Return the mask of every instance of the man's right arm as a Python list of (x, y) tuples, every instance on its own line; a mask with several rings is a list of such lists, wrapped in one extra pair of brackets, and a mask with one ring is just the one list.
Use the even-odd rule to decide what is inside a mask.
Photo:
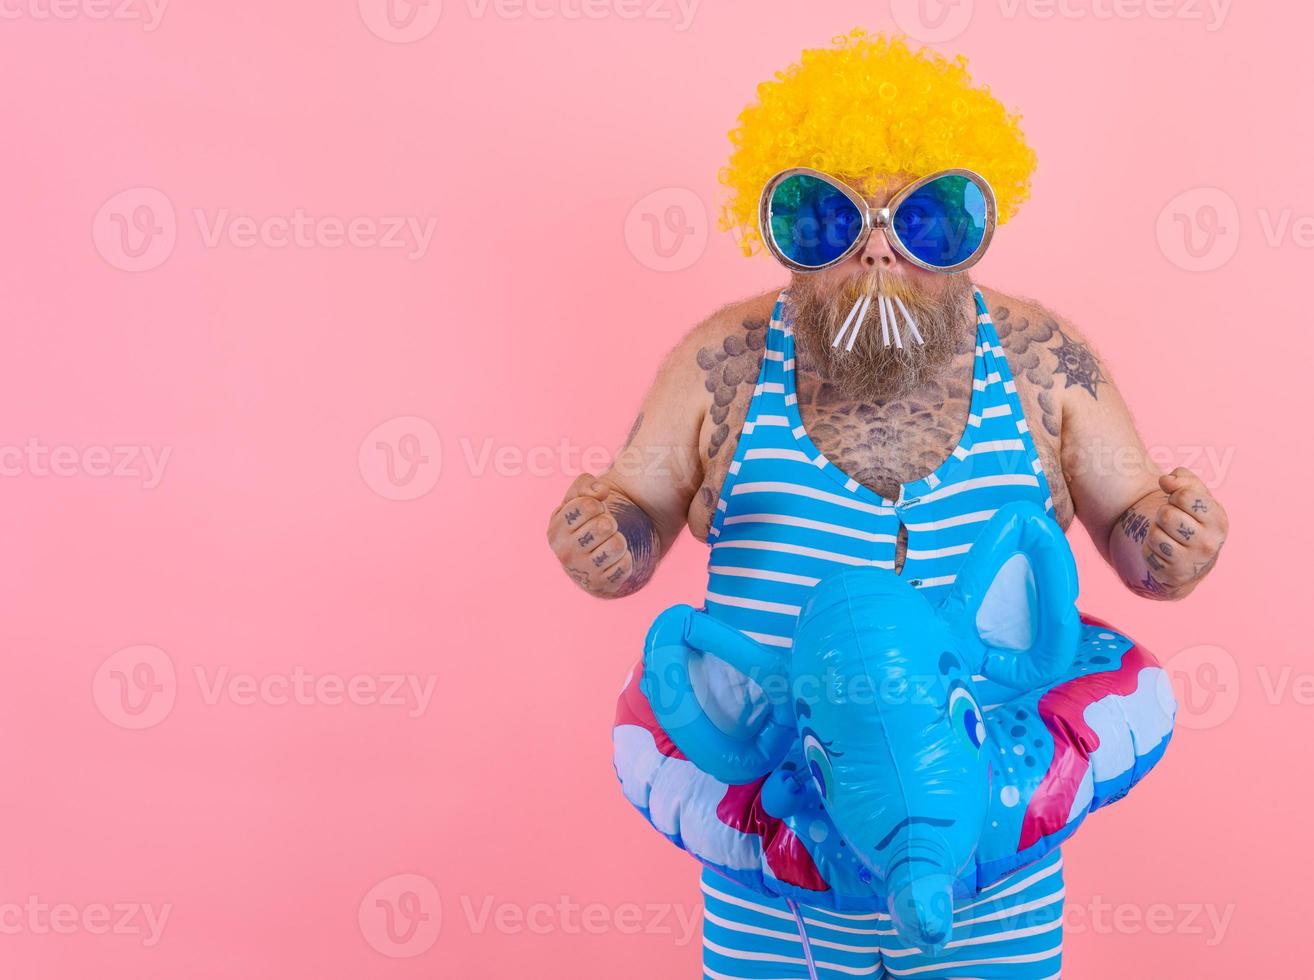
[(629, 436), (610, 468), (600, 475), (580, 474), (548, 521), (547, 537), (564, 570), (579, 586), (595, 596), (607, 598), (629, 595), (644, 586), (686, 523), (690, 505), (703, 479), (699, 439), (710, 400), (696, 360), (696, 353), (718, 329), (717, 316), (692, 331), (664, 360), (639, 412)]

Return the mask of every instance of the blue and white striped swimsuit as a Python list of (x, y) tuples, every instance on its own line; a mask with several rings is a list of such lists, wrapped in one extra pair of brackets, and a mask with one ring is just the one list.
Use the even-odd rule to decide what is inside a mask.
[[(1004, 503), (1029, 499), (1054, 514), (1048, 484), (1026, 422), (1007, 361), (980, 291), (974, 289), (978, 323), (969, 419), (958, 446), (932, 474), (901, 487), (897, 500), (888, 500), (854, 480), (822, 455), (806, 433), (797, 404), (789, 292), (782, 292), (773, 311), (762, 369), (711, 528), (707, 611), (764, 644), (790, 648), (795, 621), (811, 587), (846, 566), (871, 565), (893, 569), (900, 524), (906, 528), (907, 547), (901, 575), (937, 602), (986, 520)], [(1059, 977), (1064, 889), (1060, 854), (1055, 853), (956, 907), (952, 941), (934, 961), (899, 941), (886, 914), (842, 914), (811, 907), (799, 908), (745, 889), (713, 871), (704, 870), (704, 976), (710, 978), (805, 978), (811, 965), (818, 977), (994, 978), (1024, 980)], [(978, 689), (987, 705), (1006, 700), (1013, 692), (978, 677)]]

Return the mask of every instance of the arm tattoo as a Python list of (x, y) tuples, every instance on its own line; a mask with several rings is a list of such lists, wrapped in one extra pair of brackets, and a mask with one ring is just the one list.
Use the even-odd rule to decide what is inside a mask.
[(1150, 528), (1150, 523), (1148, 519), (1133, 508), (1129, 508), (1124, 514), (1121, 521), (1125, 536), (1138, 543), (1144, 541)]
[(1042, 415), (1042, 425), (1050, 437), (1059, 438), (1061, 430), (1061, 409), (1052, 390), (1054, 385), (1053, 370), (1042, 362), (1041, 353), (1058, 330), (1056, 322), (1049, 317), (1033, 318), (1014, 312), (1005, 305), (997, 305), (991, 311), (991, 316), (1015, 373), (1023, 374), (1034, 388)]
[[(1042, 416), (1042, 424), (1049, 435), (1058, 439), (1061, 432), (1061, 409), (1053, 391), (1055, 374), (1065, 374), (1065, 388), (1079, 385), (1098, 399), (1098, 385), (1107, 381), (1094, 354), (1086, 344), (1074, 341), (1065, 334), (1055, 319), (1047, 314), (1029, 316), (1000, 305), (992, 309), (992, 319), (1015, 372), (1023, 374), (1034, 388)], [(1055, 356), (1056, 363), (1040, 356), (1047, 351)], [(1046, 346), (1056, 339), (1058, 346)]]
[(627, 500), (608, 501), (608, 509), (615, 520), (619, 531), (626, 541), (633, 563), (628, 583), (618, 591), (617, 596), (628, 595), (645, 585), (655, 571), (659, 548), (658, 536), (653, 522), (641, 508)]
[(1169, 587), (1159, 582), (1147, 572), (1144, 580), (1138, 585), (1131, 588), (1134, 593), (1143, 597), (1152, 598), (1161, 598), (1172, 593)]
[(697, 352), (696, 359), (705, 376), (705, 388), (714, 397), (710, 415), (716, 427), (711, 434), (708, 452), (709, 458), (715, 458), (731, 435), (727, 419), (740, 385), (755, 384), (761, 370), (766, 340), (766, 321), (749, 319), (743, 323), (744, 333), (730, 333), (721, 344), (704, 347)]
[(629, 448), (638, 432), (643, 422), (644, 416), (644, 412), (639, 412), (636, 418), (622, 447), (622, 451)]
[(1097, 387), (1100, 383), (1106, 383), (1098, 361), (1087, 344), (1074, 341), (1067, 337), (1061, 328), (1057, 328), (1060, 340), (1059, 345), (1050, 349), (1058, 359), (1057, 373), (1063, 373), (1066, 378), (1065, 388), (1078, 385), (1086, 389), (1093, 398), (1098, 398)]

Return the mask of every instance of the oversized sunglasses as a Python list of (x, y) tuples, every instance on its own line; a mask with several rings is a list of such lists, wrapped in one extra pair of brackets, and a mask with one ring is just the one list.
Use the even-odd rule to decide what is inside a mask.
[(860, 250), (876, 228), (883, 231), (892, 249), (914, 265), (931, 271), (954, 272), (975, 264), (984, 253), (996, 226), (996, 202), (992, 188), (982, 176), (967, 169), (948, 169), (922, 177), (899, 190), (883, 208), (871, 208), (858, 192), (833, 176), (807, 168), (792, 168), (775, 175), (764, 188), (759, 207), (759, 228), (766, 246), (784, 266), (799, 272), (815, 272), (837, 265)]

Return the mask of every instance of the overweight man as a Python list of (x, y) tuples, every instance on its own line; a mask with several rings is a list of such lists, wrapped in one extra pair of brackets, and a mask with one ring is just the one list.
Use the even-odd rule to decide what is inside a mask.
[[(642, 589), (683, 529), (710, 547), (706, 608), (759, 641), (788, 648), (797, 610), (816, 581), (856, 563), (888, 567), (933, 598), (946, 587), (983, 523), (1006, 502), (1032, 500), (1065, 529), (1078, 520), (1129, 590), (1152, 600), (1181, 600), (1208, 578), (1229, 530), (1225, 510), (1197, 475), (1182, 466), (1164, 474), (1147, 454), (1122, 395), (1083, 329), (1039, 303), (974, 281), (970, 271), (988, 247), (1007, 248), (1006, 233), (994, 235), (1025, 198), (1035, 159), (1013, 117), (956, 62), (857, 31), (763, 84), (731, 137), (736, 149), (722, 178), (732, 192), (726, 216), (780, 263), (788, 277), (781, 287), (725, 305), (688, 333), (660, 364), (623, 449), (609, 470), (576, 478), (548, 522), (547, 537), (567, 576), (592, 596), (617, 599)], [(1056, 853), (970, 912), (972, 944), (927, 959), (900, 945), (885, 921), (809, 910), (807, 948), (780, 902), (703, 872), (705, 977), (862, 976), (1057, 978), (1062, 950), (1063, 865)]]

